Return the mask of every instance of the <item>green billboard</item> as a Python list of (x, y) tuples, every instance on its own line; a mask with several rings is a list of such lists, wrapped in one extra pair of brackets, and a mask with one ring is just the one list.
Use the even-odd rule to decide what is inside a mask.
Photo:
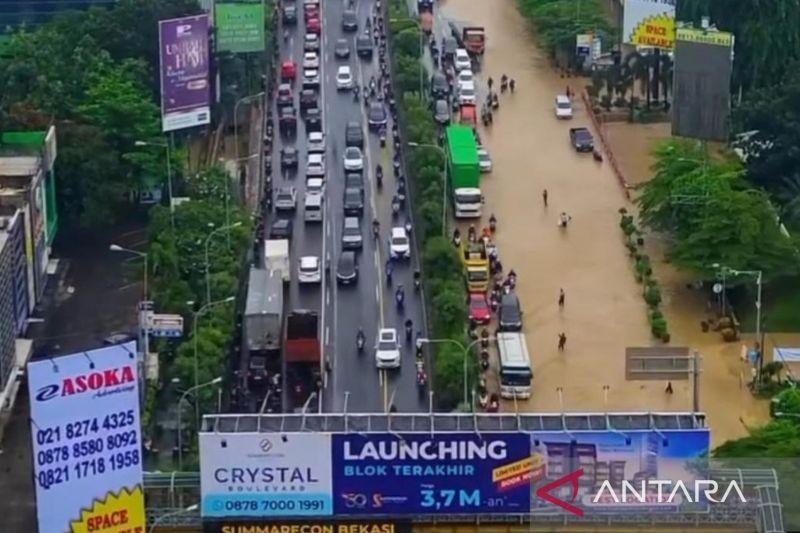
[(216, 26), (217, 50), (236, 53), (263, 52), (265, 48), (265, 35), (264, 30), (265, 16), (263, 3), (218, 3), (215, 8), (215, 14), (214, 25)]

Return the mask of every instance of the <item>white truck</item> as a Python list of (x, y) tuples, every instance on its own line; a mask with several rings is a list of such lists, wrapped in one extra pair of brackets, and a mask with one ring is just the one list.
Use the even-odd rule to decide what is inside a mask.
[(289, 282), (291, 277), (291, 265), (289, 255), (289, 241), (284, 239), (278, 240), (265, 240), (264, 247), (264, 267), (268, 272), (279, 272), (284, 282)]

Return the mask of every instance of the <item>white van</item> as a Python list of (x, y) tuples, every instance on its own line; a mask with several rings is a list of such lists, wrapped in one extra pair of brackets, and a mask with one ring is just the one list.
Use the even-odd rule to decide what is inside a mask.
[(312, 193), (306, 193), (304, 199), (304, 222), (321, 222), (323, 217), (322, 213), (323, 195)]

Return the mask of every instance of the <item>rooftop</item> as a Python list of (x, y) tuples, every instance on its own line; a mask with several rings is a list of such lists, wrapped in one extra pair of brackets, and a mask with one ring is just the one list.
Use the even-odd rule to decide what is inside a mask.
[[(38, 171), (41, 165), (41, 157), (28, 155), (7, 156), (3, 156), (0, 150), (0, 177), (5, 176), (17, 177), (34, 176)], [(21, 148), (29, 149), (27, 146)]]

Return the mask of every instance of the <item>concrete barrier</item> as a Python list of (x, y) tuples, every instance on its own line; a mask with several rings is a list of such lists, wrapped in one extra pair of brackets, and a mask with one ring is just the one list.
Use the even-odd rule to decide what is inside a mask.
[(610, 145), (606, 138), (604, 131), (600, 122), (594, 112), (591, 100), (586, 92), (582, 90), (581, 95), (586, 111), (590, 118), (594, 129), (602, 147), (605, 158), (609, 163), (627, 199), (631, 201), (630, 186), (624, 175), (620, 169)]

